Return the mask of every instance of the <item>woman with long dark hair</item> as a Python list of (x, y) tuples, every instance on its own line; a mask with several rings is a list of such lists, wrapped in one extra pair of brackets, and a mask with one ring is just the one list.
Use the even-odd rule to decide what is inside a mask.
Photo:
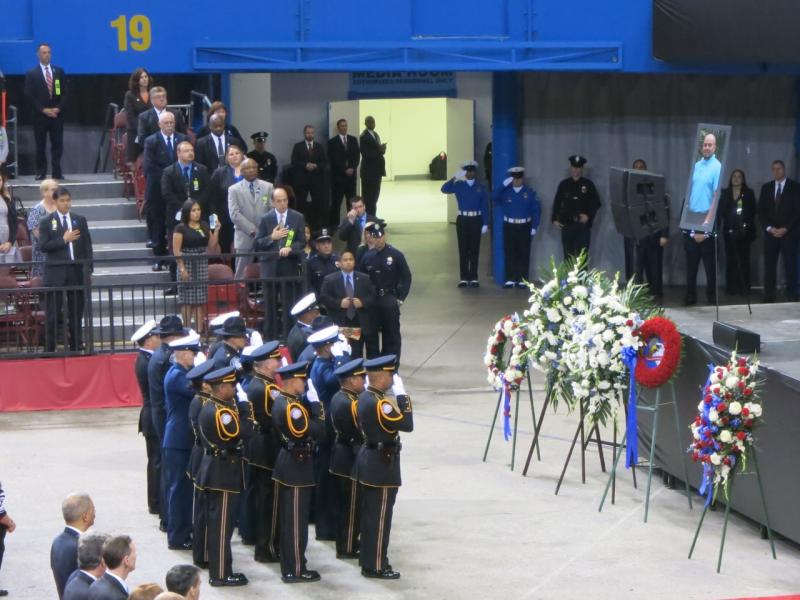
[(146, 69), (139, 67), (133, 71), (129, 79), (128, 89), (125, 94), (123, 103), (127, 121), (126, 126), (127, 141), (126, 156), (128, 162), (135, 162), (142, 151), (144, 140), (136, 140), (139, 114), (153, 107), (149, 97), (149, 89), (154, 86), (154, 80)]
[(0, 202), (0, 263), (15, 263), (20, 261), (19, 250), (16, 242), (17, 228), (17, 216), (16, 209), (13, 197), (7, 183), (7, 178), (5, 174), (0, 171), (0, 196), (4, 202)]
[(190, 198), (182, 205), (180, 222), (175, 228), (173, 234), (173, 251), (177, 264), (180, 283), (178, 289), (183, 321), (189, 326), (204, 334), (208, 283), (208, 260), (206, 255), (209, 245), (217, 246), (219, 228), (210, 229), (207, 223), (201, 220), (202, 210), (200, 204)]
[(749, 294), (751, 285), (750, 264), (750, 247), (756, 236), (755, 218), (756, 214), (756, 200), (753, 190), (747, 186), (745, 173), (740, 169), (736, 169), (731, 172), (728, 187), (722, 190), (718, 212), (723, 233), (725, 252), (726, 292), (730, 294)]

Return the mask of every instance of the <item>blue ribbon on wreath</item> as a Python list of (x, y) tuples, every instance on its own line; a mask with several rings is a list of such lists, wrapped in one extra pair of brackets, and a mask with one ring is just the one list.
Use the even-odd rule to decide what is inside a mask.
[(638, 351), (635, 347), (629, 346), (622, 349), (622, 359), (629, 371), (630, 376), (629, 381), (629, 387), (628, 408), (626, 426), (626, 469), (638, 463), (638, 434), (637, 411), (637, 399), (635, 379), (635, 374)]
[(503, 402), (503, 430), (504, 440), (507, 441), (511, 438), (512, 434), (510, 420), (511, 412), (510, 387), (503, 374), (501, 375)]
[[(705, 397), (707, 393), (718, 400), (718, 398), (713, 393), (704, 391), (711, 386), (711, 376), (715, 369), (715, 364), (708, 364), (709, 374), (706, 383), (701, 390), (701, 397), (703, 401), (703, 406), (702, 413), (704, 422), (710, 424), (701, 426), (698, 431), (702, 439), (704, 436), (704, 432), (711, 427), (709, 415), (710, 411), (718, 402), (705, 403)], [(713, 483), (714, 477), (714, 469), (710, 462), (704, 462), (702, 479), (698, 490), (700, 495), (706, 497), (705, 506), (712, 504), (714, 487)], [(703, 454), (711, 455), (710, 451), (704, 449)]]

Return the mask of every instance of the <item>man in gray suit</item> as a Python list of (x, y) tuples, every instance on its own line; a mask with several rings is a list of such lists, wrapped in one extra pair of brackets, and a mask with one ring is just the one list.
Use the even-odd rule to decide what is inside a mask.
[(279, 185), (273, 191), (273, 209), (266, 213), (261, 219), (255, 241), (254, 247), (256, 251), (268, 253), (261, 260), (262, 278), (298, 276), (306, 242), (305, 235), (305, 219), (301, 212), (288, 208), (288, 195), (286, 189)]
[[(230, 187), (228, 191), (228, 209), (235, 228), (234, 247), (236, 253), (253, 252), (255, 238), (262, 218), (269, 209), (274, 187), (271, 183), (258, 179), (258, 163), (252, 159), (245, 159), (240, 166), (243, 179)], [(252, 256), (236, 257), (236, 266), (235, 279), (244, 279), (246, 267), (254, 261)]]

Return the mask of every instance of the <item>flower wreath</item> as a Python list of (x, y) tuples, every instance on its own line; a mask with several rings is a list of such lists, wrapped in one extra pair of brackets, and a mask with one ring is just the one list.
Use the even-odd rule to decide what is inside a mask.
[(638, 352), (635, 371), (635, 381), (646, 388), (658, 388), (670, 380), (676, 372), (680, 361), (682, 344), (682, 338), (673, 321), (661, 316), (656, 316), (645, 321), (639, 328), (637, 333), (642, 342)]
[[(488, 340), (484, 362), (488, 370), (488, 381), (496, 389), (503, 388), (506, 384), (515, 389), (519, 386), (525, 376), (527, 361), (521, 356), (526, 348), (527, 337), (525, 328), (521, 324), (517, 314), (505, 316), (496, 323)], [(510, 340), (512, 344), (508, 364), (504, 365), (502, 359), (506, 343)]]

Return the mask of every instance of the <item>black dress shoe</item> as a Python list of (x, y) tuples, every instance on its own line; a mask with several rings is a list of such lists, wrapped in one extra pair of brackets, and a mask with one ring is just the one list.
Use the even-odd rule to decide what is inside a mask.
[(40, 181), (45, 179), (47, 177), (44, 175), (36, 175), (35, 178), (35, 180)]
[(150, 240), (146, 242), (145, 247), (149, 249), (152, 249), (156, 247), (156, 244), (151, 240)]
[(321, 578), (320, 574), (316, 571), (312, 570), (303, 570), (299, 576), (292, 574), (282, 575), (281, 579), (285, 583), (289, 584), (294, 583), (306, 583), (319, 581)]
[(167, 532), (167, 527), (165, 522), (161, 521), (159, 524), (159, 530), (162, 532)]
[(152, 267), (152, 271), (157, 272), (164, 270), (164, 266), (159, 262), (155, 262)]
[(468, 282), (465, 280), (460, 280), (458, 284), (459, 289), (460, 288), (464, 288), (468, 286)]
[(469, 282), (469, 286), (475, 288), (481, 287), (480, 286), (480, 284), (478, 280), (473, 280)]
[(186, 542), (181, 544), (175, 545), (168, 545), (169, 550), (191, 550), (192, 548), (192, 542)]
[(234, 574), (221, 579), (209, 578), (209, 584), (213, 587), (230, 587), (243, 586), (247, 584), (248, 582), (247, 578), (240, 574)]
[(336, 556), (338, 560), (339, 559), (357, 559), (360, 557), (360, 553), (357, 551), (353, 552), (337, 552)]
[(0, 589), (0, 597), (3, 597), (8, 596), (9, 593), (8, 590), (2, 589)]
[(389, 568), (380, 570), (375, 570), (363, 568), (362, 567), (361, 572), (362, 576), (369, 578), (386, 579), (400, 579), (400, 573)]
[(272, 554), (268, 552), (256, 552), (254, 555), (254, 559), (256, 562), (267, 563), (275, 563), (279, 562), (279, 557)]
[(153, 515), (157, 515), (161, 513), (159, 511), (158, 509), (150, 508), (148, 510), (149, 514)]

